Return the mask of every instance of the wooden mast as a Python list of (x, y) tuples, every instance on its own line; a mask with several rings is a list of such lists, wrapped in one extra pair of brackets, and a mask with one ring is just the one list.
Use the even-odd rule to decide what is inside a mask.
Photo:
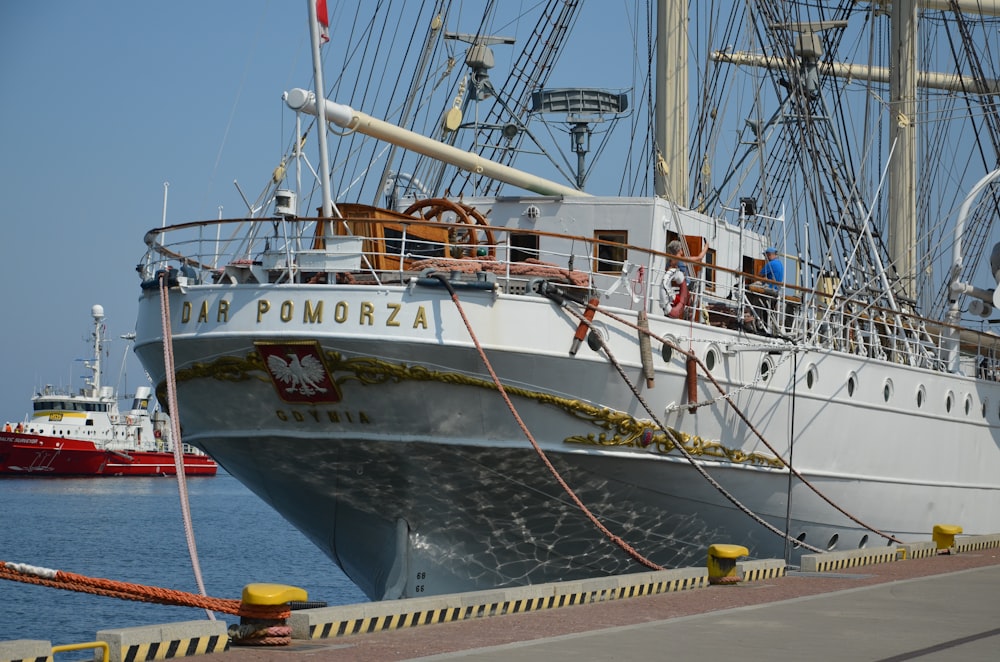
[(888, 242), (891, 261), (899, 278), (899, 293), (913, 302), (916, 295), (916, 197), (917, 69), (916, 56), (918, 9), (916, 0), (893, 0), (890, 21), (892, 45), (890, 68), (890, 106), (892, 113), (889, 136), (892, 153), (888, 171), (889, 193), (888, 219), (889, 223)]
[(688, 5), (687, 0), (659, 0), (657, 4), (656, 21), (656, 69), (654, 81), (656, 89), (655, 126), (655, 193), (683, 206), (689, 206), (687, 153), (688, 143)]

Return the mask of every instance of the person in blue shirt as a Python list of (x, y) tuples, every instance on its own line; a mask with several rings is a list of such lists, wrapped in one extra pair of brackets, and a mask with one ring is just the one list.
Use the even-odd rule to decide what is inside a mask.
[(775, 247), (769, 247), (764, 250), (765, 263), (758, 275), (773, 282), (756, 282), (750, 285), (747, 293), (749, 302), (754, 309), (756, 316), (763, 325), (763, 329), (758, 329), (766, 333), (775, 331), (770, 327), (771, 313), (777, 302), (777, 297), (781, 285), (784, 281), (784, 265)]
[(765, 259), (767, 260), (759, 274), (761, 277), (776, 281), (776, 283), (768, 283), (763, 285), (775, 293), (779, 288), (778, 283), (783, 283), (784, 279), (784, 264), (778, 256), (776, 248), (772, 247), (768, 247), (764, 252)]

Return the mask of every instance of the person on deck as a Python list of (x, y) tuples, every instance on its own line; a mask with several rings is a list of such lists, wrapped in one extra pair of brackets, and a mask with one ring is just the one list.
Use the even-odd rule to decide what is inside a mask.
[(772, 247), (768, 247), (764, 252), (766, 262), (760, 271), (759, 276), (777, 282), (773, 283), (765, 283), (764, 287), (771, 289), (776, 294), (780, 286), (779, 284), (784, 282), (784, 264), (778, 256), (776, 248)]
[[(689, 280), (690, 276), (688, 263), (682, 262), (676, 258), (684, 254), (684, 247), (680, 240), (674, 240), (668, 243), (666, 251), (668, 255), (667, 266), (661, 286), (660, 303), (665, 315), (677, 319), (683, 317), (686, 307), (690, 301), (689, 288)], [(692, 257), (698, 264), (692, 263), (697, 271), (700, 267), (700, 263), (708, 252), (708, 244), (706, 240), (699, 255)]]
[(758, 274), (761, 278), (768, 279), (769, 282), (755, 282), (749, 287), (748, 298), (765, 328), (769, 326), (770, 311), (774, 310), (781, 285), (784, 281), (784, 264), (778, 256), (777, 250), (774, 246), (764, 249), (765, 263)]
[[(666, 252), (672, 256), (682, 256), (684, 253), (684, 246), (680, 240), (673, 240), (668, 243)], [(690, 278), (689, 267), (688, 263), (681, 262), (675, 259), (668, 259), (668, 269), (673, 268), (678, 268), (684, 273), (685, 277)], [(708, 251), (708, 241), (703, 241), (702, 251), (697, 255), (691, 257), (696, 272), (700, 268), (700, 264), (704, 259)]]

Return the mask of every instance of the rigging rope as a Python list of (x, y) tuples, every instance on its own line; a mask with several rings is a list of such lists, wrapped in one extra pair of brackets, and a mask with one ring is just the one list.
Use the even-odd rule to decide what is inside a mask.
[[(642, 396), (633, 382), (629, 378), (611, 351), (609, 346), (599, 334), (595, 334), (600, 338), (600, 344), (612, 365), (632, 392), (636, 399), (646, 411), (657, 426), (662, 431), (672, 440), (675, 446), (697, 472), (738, 509), (765, 528), (787, 540), (797, 545), (814, 552), (823, 553), (820, 549), (798, 540), (793, 539), (766, 521), (746, 506), (714, 479), (694, 458), (687, 450), (676, 432), (662, 423)], [(589, 326), (590, 322), (573, 310), (566, 308), (568, 312)], [(697, 361), (697, 357), (693, 354), (678, 348), (680, 352), (684, 353), (688, 358)], [(651, 333), (651, 337), (656, 337)]]
[[(892, 542), (903, 544), (901, 540), (866, 523), (846, 511), (824, 494), (797, 470), (788, 463), (782, 456), (764, 437), (729, 397), (701, 359), (693, 352), (688, 351), (649, 330), (644, 331), (635, 323), (602, 309), (597, 309), (603, 314), (616, 321), (637, 331), (648, 333), (650, 337), (675, 349), (686, 356), (695, 360), (704, 374), (719, 391), (729, 405), (751, 431), (775, 456), (792, 474), (817, 495), (836, 510), (860, 526)], [(639, 395), (640, 401), (663, 431), (669, 433), (641, 399)], [(631, 388), (631, 383), (608, 352), (609, 357)], [(822, 550), (812, 548), (799, 540), (792, 540), (796, 544), (822, 553)], [(693, 464), (694, 460), (679, 443), (678, 447)], [(568, 313), (580, 319), (583, 315), (567, 308)], [(783, 533), (779, 532), (782, 537), (791, 540)], [(733, 500), (734, 505), (740, 506)], [(768, 528), (775, 529), (765, 524)]]
[[(201, 596), (206, 595), (194, 536), (183, 461), (183, 445), (179, 423), (179, 411), (177, 405), (175, 372), (169, 311), (169, 298), (167, 282), (167, 271), (160, 273), (160, 297), (163, 338), (164, 367), (166, 376), (169, 417), (179, 495), (187, 544), (197, 585)], [(206, 608), (206, 613), (209, 620), (216, 620), (212, 611)]]
[(434, 272), (427, 276), (439, 280), (449, 293), (462, 319), (479, 355), (499, 392), (518, 425), (542, 461), (565, 492), (587, 518), (609, 539), (639, 563), (654, 570), (663, 570), (664, 568), (643, 556), (623, 539), (612, 532), (593, 514), (565, 481), (546, 455), (521, 418), (502, 383), (497, 376), (476, 335), (466, 315), (456, 292), (449, 281), (447, 275), (440, 272)]

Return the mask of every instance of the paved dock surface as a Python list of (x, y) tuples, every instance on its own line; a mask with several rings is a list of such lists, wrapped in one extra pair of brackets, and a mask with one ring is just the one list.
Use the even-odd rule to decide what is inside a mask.
[(233, 647), (227, 652), (204, 656), (208, 662), (291, 662), (433, 660), (513, 661), (606, 660), (789, 660), (815, 662), (857, 660), (888, 662), (983, 661), (1000, 660), (1000, 549), (858, 567), (834, 573), (799, 574), (732, 586), (719, 586), (556, 609), (307, 642), (295, 641), (290, 647), (272, 648)]

